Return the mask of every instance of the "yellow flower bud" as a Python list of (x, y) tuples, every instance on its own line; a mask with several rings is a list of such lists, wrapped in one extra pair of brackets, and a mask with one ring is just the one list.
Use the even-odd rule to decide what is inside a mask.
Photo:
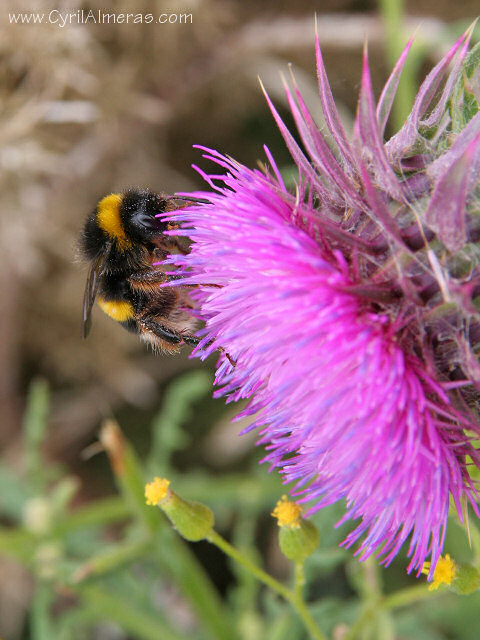
[[(436, 590), (441, 584), (450, 585), (454, 579), (456, 574), (456, 567), (455, 563), (448, 553), (444, 556), (440, 556), (434, 571), (432, 582), (429, 586), (429, 590)], [(431, 564), (430, 562), (425, 562), (422, 569), (422, 573), (428, 574), (430, 570)]]
[(461, 563), (456, 565), (455, 577), (450, 586), (451, 590), (460, 595), (469, 595), (480, 588), (480, 575), (478, 570), (474, 567), (468, 564)]
[(319, 534), (318, 530), (312, 522), (306, 520), (301, 517), (302, 507), (294, 502), (288, 500), (287, 496), (284, 495), (278, 502), (272, 514), (278, 520), (278, 524), (280, 528), (279, 535), (279, 544), (282, 552), (289, 560), (300, 562), (304, 560), (314, 552), (318, 545), (319, 538)]
[(289, 500), (287, 496), (283, 495), (281, 499), (277, 502), (276, 506), (271, 514), (274, 517), (278, 519), (278, 526), (282, 527), (286, 526), (290, 528), (297, 528), (300, 526), (300, 522), (302, 511), (302, 506), (294, 502)]
[[(436, 565), (432, 581), (428, 590), (435, 590), (441, 585), (445, 585), (452, 591), (461, 595), (469, 595), (480, 588), (480, 574), (478, 570), (471, 565), (463, 563), (455, 563), (448, 553), (445, 557), (441, 556)], [(430, 569), (431, 563), (427, 561), (422, 569), (423, 573), (428, 574)]]
[(155, 478), (153, 482), (146, 485), (145, 490), (146, 501), (148, 505), (157, 505), (162, 509), (178, 532), (187, 540), (192, 541), (198, 541), (206, 538), (211, 531), (214, 525), (214, 515), (210, 508), (203, 504), (184, 500), (173, 491), (169, 487), (170, 482), (166, 479)]
[(168, 489), (170, 481), (166, 479), (162, 479), (156, 476), (153, 481), (145, 486), (145, 492), (146, 504), (150, 506), (156, 506), (160, 502), (165, 499), (168, 493)]

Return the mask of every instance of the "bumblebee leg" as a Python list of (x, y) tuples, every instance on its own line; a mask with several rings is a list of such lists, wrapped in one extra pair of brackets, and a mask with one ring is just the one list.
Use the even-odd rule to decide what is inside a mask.
[[(160, 338), (171, 344), (177, 344), (184, 343), (190, 346), (194, 347), (198, 345), (200, 341), (200, 338), (187, 334), (181, 334), (164, 326), (152, 319), (141, 319), (143, 320), (138, 320), (139, 324), (144, 328), (150, 331)], [(236, 363), (226, 351), (222, 347), (218, 347), (217, 350), (225, 355), (231, 365), (234, 367)]]
[[(177, 251), (183, 255), (187, 255), (190, 251), (190, 249), (191, 248), (182, 246), (178, 240), (176, 238), (172, 243), (172, 244), (177, 250)], [(172, 237), (170, 237), (170, 241), (172, 241)]]
[(137, 321), (141, 327), (151, 332), (158, 337), (167, 342), (171, 344), (181, 344), (183, 337), (175, 331), (151, 319), (145, 318), (143, 319), (138, 319)]
[(155, 335), (172, 344), (178, 344), (183, 342), (191, 346), (197, 346), (201, 340), (195, 336), (181, 334), (172, 329), (168, 328), (152, 319), (146, 318), (138, 321), (142, 327), (154, 333)]
[(128, 280), (135, 288), (135, 285), (148, 284), (158, 284), (166, 282), (168, 279), (165, 272), (158, 269), (149, 269), (133, 273), (129, 276)]
[(168, 240), (163, 240), (162, 244), (168, 248), (167, 250), (157, 247), (152, 251), (157, 259), (162, 260), (166, 259), (169, 253), (173, 249), (177, 250), (180, 254), (187, 255), (191, 249), (185, 247), (181, 245), (177, 239), (170, 237), (169, 236)]
[(178, 344), (182, 342), (191, 346), (197, 346), (201, 340), (198, 337), (179, 333), (172, 329), (170, 329), (152, 319), (146, 318), (147, 319), (138, 320), (141, 326), (151, 331), (157, 336), (172, 344)]
[[(222, 288), (222, 285), (206, 283), (200, 284), (182, 284), (183, 287), (191, 289), (195, 288), (204, 287)], [(167, 281), (170, 282), (181, 280), (186, 276), (179, 274), (175, 274), (175, 272), (166, 272), (165, 275)]]
[[(166, 282), (171, 282), (181, 280), (184, 276), (170, 272), (164, 272), (158, 269), (150, 269), (134, 273), (129, 276), (128, 281), (134, 286), (144, 284), (162, 284)], [(211, 284), (205, 285), (193, 284), (181, 285), (186, 288), (197, 288), (201, 286), (207, 286), (217, 288), (221, 288), (221, 285)]]
[[(184, 343), (190, 346), (194, 347), (198, 345), (201, 339), (195, 336), (187, 335), (182, 334), (182, 338)], [(228, 360), (230, 364), (234, 367), (236, 363), (226, 351), (223, 347), (217, 347), (217, 351), (223, 353)], [(212, 343), (207, 343), (210, 344)]]

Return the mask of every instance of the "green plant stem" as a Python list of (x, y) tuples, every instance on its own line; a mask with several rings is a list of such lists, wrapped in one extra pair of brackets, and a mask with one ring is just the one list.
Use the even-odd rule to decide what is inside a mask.
[(216, 531), (212, 530), (206, 539), (219, 548), (227, 555), (249, 570), (254, 576), (280, 595), (291, 602), (293, 595), (292, 591), (256, 565), (247, 557), (241, 552), (228, 542), (221, 536)]
[(355, 621), (346, 634), (344, 640), (355, 640), (361, 638), (366, 626), (373, 626), (378, 620), (382, 598), (382, 593), (378, 570), (378, 565), (374, 558), (369, 557), (357, 567), (358, 571), (358, 581), (355, 587), (363, 602), (360, 612)]
[(305, 579), (304, 562), (296, 562), (295, 567), (295, 575), (294, 588), (295, 596), (299, 599), (303, 599), (303, 590), (305, 583)]
[[(399, 57), (405, 45), (404, 28), (403, 30), (404, 18), (404, 0), (379, 0), (379, 8), (384, 26), (385, 32), (385, 43), (387, 58), (389, 65), (394, 65)], [(392, 109), (393, 123), (396, 132), (403, 124), (412, 106), (416, 90), (415, 71), (418, 61), (414, 61), (414, 57), (410, 52), (410, 56), (405, 63), (395, 99)]]
[(356, 640), (361, 637), (361, 634), (365, 627), (375, 619), (381, 611), (389, 611), (406, 606), (427, 598), (432, 597), (432, 593), (428, 589), (428, 585), (422, 584), (406, 588), (398, 591), (389, 596), (383, 597), (374, 597), (366, 602), (358, 618), (348, 631), (343, 640)]
[(207, 537), (208, 541), (215, 545), (226, 554), (248, 570), (259, 580), (286, 600), (290, 602), (304, 624), (312, 638), (316, 640), (328, 640), (319, 628), (309, 611), (304, 600), (301, 591), (297, 586), (298, 578), (297, 572), (299, 568), (296, 568), (296, 583), (295, 592), (289, 589), (255, 564), (241, 552), (228, 542), (213, 529)]
[(364, 628), (373, 620), (376, 615), (379, 604), (378, 600), (371, 600), (362, 609), (362, 613), (357, 618), (354, 624), (349, 628), (348, 632), (344, 635), (343, 640), (357, 640)]
[(384, 598), (381, 604), (382, 608), (390, 610), (406, 606), (424, 599), (433, 597), (434, 594), (429, 590), (429, 584), (421, 584), (402, 589)]
[(52, 619), (50, 614), (50, 610), (54, 597), (54, 592), (48, 584), (40, 580), (38, 580), (33, 596), (31, 612), (31, 627), (32, 637), (36, 640), (48, 640), (56, 635)]
[(217, 640), (235, 640), (237, 636), (233, 629), (231, 617), (206, 572), (187, 543), (172, 530), (170, 530), (171, 536), (168, 536), (166, 544), (170, 552), (159, 554), (158, 558), (162, 566), (169, 570), (172, 577), (189, 601), (191, 606), (210, 634), (208, 637)]

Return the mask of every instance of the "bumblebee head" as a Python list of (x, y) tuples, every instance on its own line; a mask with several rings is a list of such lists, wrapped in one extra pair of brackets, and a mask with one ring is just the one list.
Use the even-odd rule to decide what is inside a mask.
[(120, 251), (128, 250), (135, 243), (147, 243), (167, 229), (167, 224), (155, 216), (167, 210), (168, 198), (148, 190), (141, 190), (133, 189), (121, 194), (109, 194), (98, 203), (96, 217), (98, 225), (110, 239), (116, 241), (117, 246)]
[(131, 190), (124, 193), (120, 209), (120, 217), (127, 236), (138, 242), (148, 242), (153, 236), (157, 236), (167, 229), (167, 223), (156, 217), (157, 215), (166, 211), (168, 203), (168, 198), (148, 190)]

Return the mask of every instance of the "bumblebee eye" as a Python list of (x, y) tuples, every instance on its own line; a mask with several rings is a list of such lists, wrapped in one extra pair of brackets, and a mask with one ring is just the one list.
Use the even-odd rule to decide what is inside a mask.
[(166, 230), (167, 224), (155, 215), (165, 211), (166, 205), (166, 199), (157, 194), (147, 190), (141, 191), (131, 190), (125, 194), (122, 202), (121, 211), (121, 215), (127, 234), (131, 234), (132, 238), (142, 242), (160, 234)]
[(162, 232), (167, 229), (167, 225), (159, 218), (155, 217), (155, 215), (147, 213), (145, 210), (140, 209), (132, 215), (131, 219), (131, 223), (140, 231), (145, 231)]
[(138, 227), (143, 227), (147, 229), (154, 229), (158, 228), (160, 221), (152, 215), (148, 214), (148, 213), (141, 209), (133, 214), (131, 218), (131, 223)]

